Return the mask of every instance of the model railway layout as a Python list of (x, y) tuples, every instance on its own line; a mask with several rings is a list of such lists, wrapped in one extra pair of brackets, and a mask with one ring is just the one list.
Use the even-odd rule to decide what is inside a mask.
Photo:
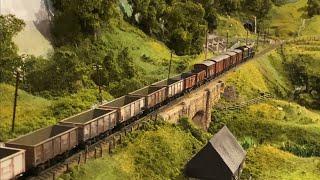
[(241, 46), (220, 56), (205, 60), (201, 63), (195, 64), (193, 70), (165, 80), (160, 81), (107, 103), (101, 105), (97, 108), (89, 110), (63, 120), (56, 125), (41, 129), (5, 143), (5, 147), (0, 147), (0, 180), (12, 179), (36, 172), (40, 172), (53, 166), (83, 149), (87, 146), (107, 137), (121, 127), (128, 125), (138, 119), (150, 113), (164, 105), (218, 77), (221, 74), (255, 56), (255, 49), (251, 46)]

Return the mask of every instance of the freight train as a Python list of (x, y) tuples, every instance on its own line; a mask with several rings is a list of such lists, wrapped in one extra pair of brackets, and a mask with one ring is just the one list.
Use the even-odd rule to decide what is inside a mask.
[(13, 179), (27, 173), (45, 169), (61, 161), (77, 150), (85, 148), (84, 146), (94, 142), (99, 139), (106, 137), (112, 133), (117, 127), (129, 124), (135, 120), (153, 111), (176, 98), (197, 88), (217, 77), (221, 74), (253, 57), (256, 54), (254, 48), (250, 46), (241, 46), (220, 56), (209, 59), (194, 65), (192, 71), (158, 82), (101, 105), (97, 108), (89, 110), (63, 120), (56, 125), (41, 129), (5, 143), (5, 147), (0, 147), (0, 180)]

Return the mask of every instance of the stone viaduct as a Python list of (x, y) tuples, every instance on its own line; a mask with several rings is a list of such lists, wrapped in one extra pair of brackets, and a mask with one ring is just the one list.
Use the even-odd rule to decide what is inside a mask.
[(166, 106), (159, 109), (157, 113), (158, 117), (168, 122), (173, 123), (177, 123), (178, 120), (183, 117), (187, 117), (192, 120), (198, 126), (204, 129), (208, 128), (211, 121), (211, 110), (214, 105), (220, 100), (221, 95), (224, 91), (225, 86), (224, 82), (218, 79), (210, 82), (204, 85), (198, 89), (178, 99)]

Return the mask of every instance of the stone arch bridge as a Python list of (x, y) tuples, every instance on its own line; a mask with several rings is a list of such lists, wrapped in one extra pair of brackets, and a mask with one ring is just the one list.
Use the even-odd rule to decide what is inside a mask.
[(211, 110), (214, 105), (218, 102), (221, 97), (221, 95), (224, 91), (225, 85), (223, 81), (215, 80), (204, 85), (198, 89), (180, 98), (165, 106), (158, 110), (157, 114), (158, 118), (161, 118), (166, 121), (172, 123), (177, 123), (180, 118), (185, 117), (192, 119), (195, 124), (201, 128), (206, 129), (209, 127), (211, 120)]

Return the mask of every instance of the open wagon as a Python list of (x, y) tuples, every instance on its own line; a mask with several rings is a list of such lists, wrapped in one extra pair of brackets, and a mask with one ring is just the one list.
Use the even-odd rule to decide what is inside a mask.
[(77, 127), (74, 127), (58, 125), (54, 125), (28, 134), (6, 143), (4, 144), (8, 147), (23, 149), (26, 151), (26, 169), (28, 170), (36, 167), (40, 165), (44, 166), (49, 165), (50, 161), (60, 155), (66, 154), (76, 146), (78, 145)]
[(108, 110), (115, 110), (117, 111), (118, 123), (122, 123), (143, 113), (145, 109), (145, 98), (143, 97), (141, 97), (126, 95), (107, 103), (100, 106), (100, 108)]
[(14, 179), (25, 172), (25, 150), (18, 149), (6, 147), (0, 147), (0, 180), (5, 180)]
[(92, 139), (112, 129), (116, 126), (117, 122), (117, 114), (116, 110), (110, 110), (100, 109), (96, 108), (98, 109), (94, 109), (86, 111), (60, 121), (60, 124), (78, 127), (78, 136), (79, 142), (83, 143), (84, 142), (90, 139)]
[(170, 79), (163, 80), (155, 83), (151, 85), (154, 86), (161, 87), (165, 87), (166, 89), (166, 96), (168, 99), (179, 95), (184, 91), (184, 82), (183, 80), (179, 80), (170, 78)]
[(145, 104), (147, 109), (151, 109), (158, 105), (166, 100), (166, 89), (165, 87), (149, 86), (135, 91), (129, 94), (130, 95), (140, 97), (144, 97), (145, 99)]

